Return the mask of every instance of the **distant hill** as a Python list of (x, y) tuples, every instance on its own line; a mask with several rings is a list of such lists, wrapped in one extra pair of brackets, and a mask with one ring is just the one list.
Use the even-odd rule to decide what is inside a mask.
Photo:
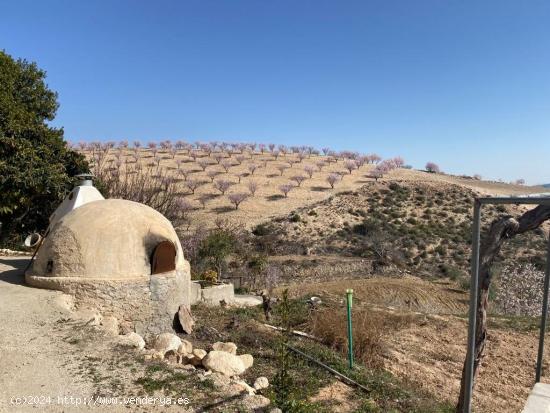
[(550, 188), (550, 183), (546, 184), (541, 185), (546, 188)]

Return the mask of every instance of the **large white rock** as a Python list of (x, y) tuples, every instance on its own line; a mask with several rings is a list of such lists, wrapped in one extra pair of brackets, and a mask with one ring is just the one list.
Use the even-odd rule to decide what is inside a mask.
[(133, 347), (137, 348), (141, 350), (145, 347), (145, 342), (143, 338), (138, 334), (134, 332), (131, 332), (131, 333), (119, 336), (118, 337), (117, 339), (119, 344), (124, 346)]
[(213, 350), (206, 355), (202, 361), (202, 365), (206, 368), (215, 372), (221, 373), (227, 376), (234, 376), (242, 374), (246, 369), (246, 368), (243, 362), (239, 357), (224, 351), (219, 351)]
[(178, 353), (183, 354), (181, 355), (189, 354), (193, 352), (193, 347), (192, 343), (187, 340), (183, 339), (185, 340), (181, 340), (181, 344), (178, 348)]
[(255, 390), (259, 390), (264, 389), (269, 387), (269, 382), (267, 378), (263, 376), (261, 376), (256, 379), (253, 385), (253, 386)]
[(235, 343), (229, 342), (223, 343), (225, 342), (217, 342), (212, 345), (212, 349), (216, 351), (224, 351), (234, 355), (238, 354), (237, 353), (237, 347)]
[(249, 354), (245, 354), (238, 356), (241, 360), (242, 361), (245, 368), (246, 369), (252, 367), (253, 363), (253, 356)]
[(177, 352), (182, 342), (180, 338), (174, 334), (170, 333), (163, 333), (158, 335), (154, 343), (154, 349), (164, 354), (169, 351)]

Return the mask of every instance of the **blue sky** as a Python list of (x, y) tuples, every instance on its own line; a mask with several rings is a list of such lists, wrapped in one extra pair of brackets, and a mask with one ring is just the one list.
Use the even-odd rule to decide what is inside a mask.
[(0, 0), (0, 47), (13, 56), (33, 60), (48, 72), (48, 85), (58, 91), (61, 106), (54, 124), (64, 127), (69, 140), (158, 140), (162, 139), (258, 141), (374, 152), (386, 157), (400, 155), (415, 167), (423, 167), (426, 161), (436, 161), (446, 172), (472, 174), (507, 180), (524, 178), (530, 183), (550, 182), (550, 2), (545, 0), (511, 1), (507, 0), (299, 1), (229, 1), (56, 1)]

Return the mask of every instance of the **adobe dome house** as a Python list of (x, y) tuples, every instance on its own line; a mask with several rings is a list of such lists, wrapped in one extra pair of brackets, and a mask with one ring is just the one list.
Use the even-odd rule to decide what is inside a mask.
[(144, 335), (161, 333), (172, 327), (180, 304), (190, 308), (190, 270), (188, 262), (184, 259), (180, 242), (172, 225), (162, 214), (144, 204), (118, 199), (100, 199), (78, 206), (62, 215), (54, 213), (56, 220), (49, 228), (30, 269), (26, 274), (27, 283), (36, 287), (59, 290), (74, 296), (76, 305), (96, 308), (103, 314), (117, 317), (119, 321), (131, 323), (136, 332)]

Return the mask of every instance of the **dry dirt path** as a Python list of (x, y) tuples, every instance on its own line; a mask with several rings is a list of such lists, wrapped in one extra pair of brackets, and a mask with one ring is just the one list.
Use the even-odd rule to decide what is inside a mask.
[[(53, 331), (57, 321), (68, 313), (55, 304), (62, 294), (58, 292), (32, 288), (24, 285), (23, 270), (29, 259), (25, 257), (0, 257), (0, 412), (25, 412), (29, 411), (62, 412), (84, 411), (91, 410), (83, 406), (71, 406), (70, 400), (64, 405), (58, 404), (58, 398), (92, 396), (93, 386), (81, 377), (75, 377), (69, 367), (73, 361), (68, 352), (64, 351), (68, 344), (63, 341), (61, 336)], [(20, 398), (20, 404), (15, 404), (16, 398)]]

